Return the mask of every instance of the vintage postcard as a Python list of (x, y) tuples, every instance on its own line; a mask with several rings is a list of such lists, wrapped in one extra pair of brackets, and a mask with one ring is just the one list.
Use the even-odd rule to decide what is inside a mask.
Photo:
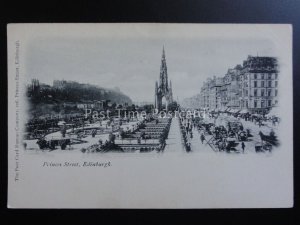
[(271, 208), (293, 207), (293, 121), (292, 58), (292, 25), (285, 24), (134, 24), (9, 24), (7, 28), (8, 64), (8, 207), (15, 208)]

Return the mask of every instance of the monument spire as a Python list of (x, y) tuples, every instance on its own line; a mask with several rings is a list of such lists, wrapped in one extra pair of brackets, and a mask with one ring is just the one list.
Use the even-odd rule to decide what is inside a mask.
[(160, 76), (160, 81), (161, 87), (164, 93), (165, 91), (165, 94), (168, 90), (168, 81), (167, 68), (165, 54), (164, 46), (163, 45), (162, 57), (161, 61)]
[(166, 109), (168, 105), (168, 104), (172, 102), (173, 101), (172, 94), (171, 85), (171, 83), (169, 88), (169, 84), (167, 71), (166, 58), (164, 46), (163, 45), (161, 63), (160, 70), (160, 74), (159, 78), (158, 87), (155, 87), (155, 107), (160, 110), (161, 110), (162, 106), (162, 98), (165, 97), (166, 101)]

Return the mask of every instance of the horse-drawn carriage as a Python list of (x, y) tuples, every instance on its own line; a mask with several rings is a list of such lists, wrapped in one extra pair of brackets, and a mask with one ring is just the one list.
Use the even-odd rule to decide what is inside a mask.
[(222, 126), (216, 126), (214, 129), (214, 133), (215, 139), (219, 139), (226, 138), (228, 137), (228, 133), (225, 127), (221, 125)]
[(255, 144), (255, 151), (258, 152), (264, 152), (268, 151), (271, 152), (272, 150), (272, 145), (270, 143), (264, 142), (259, 142)]
[(244, 130), (244, 128), (241, 122), (237, 121), (231, 121), (227, 122), (227, 128), (229, 132), (230, 130), (236, 133), (237, 133)]
[(203, 129), (205, 134), (212, 135), (214, 132), (215, 128), (215, 124), (211, 123), (201, 123), (200, 128), (201, 129)]
[(237, 133), (238, 136), (238, 140), (241, 141), (247, 141), (248, 139), (248, 133), (245, 131), (241, 131)]
[(229, 153), (232, 152), (239, 152), (236, 148), (236, 146), (240, 143), (236, 142), (236, 140), (237, 139), (228, 137), (223, 139), (218, 139), (214, 141), (214, 146), (220, 151), (225, 151)]
[(239, 152), (236, 148), (236, 146), (240, 143), (237, 143), (235, 138), (230, 138), (230, 137), (226, 139), (227, 142), (225, 150), (229, 153), (230, 152)]
[(228, 132), (228, 136), (234, 138), (234, 136), (237, 140), (238, 141), (247, 141), (249, 136), (249, 130), (247, 131), (245, 131), (243, 126), (241, 122), (237, 121), (233, 121), (235, 122), (228, 122), (227, 124)]
[(277, 146), (279, 145), (279, 141), (278, 141), (277, 137), (273, 131), (271, 131), (269, 135), (267, 135), (263, 134), (260, 130), (259, 134), (261, 138), (261, 142), (256, 143), (255, 147), (255, 151), (258, 152), (263, 152), (267, 151), (271, 152), (273, 147), (273, 146)]

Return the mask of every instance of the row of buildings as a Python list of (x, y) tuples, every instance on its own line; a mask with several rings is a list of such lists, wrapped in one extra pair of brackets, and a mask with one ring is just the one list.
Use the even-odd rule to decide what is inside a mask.
[(94, 100), (96, 101), (90, 101), (78, 102), (65, 102), (63, 103), (63, 107), (68, 107), (80, 109), (87, 109), (104, 110), (104, 105), (111, 107), (112, 105), (112, 103), (107, 103), (107, 101), (101, 100), (102, 101), (98, 101)]
[(200, 93), (200, 107), (205, 109), (219, 111), (231, 110), (233, 112), (238, 112), (264, 114), (268, 113), (271, 108), (278, 105), (278, 66), (277, 59), (273, 57), (248, 56), (247, 60), (244, 60), (242, 65), (237, 65), (232, 69), (228, 69), (227, 73), (222, 77), (215, 77), (207, 79), (207, 81), (203, 83)]

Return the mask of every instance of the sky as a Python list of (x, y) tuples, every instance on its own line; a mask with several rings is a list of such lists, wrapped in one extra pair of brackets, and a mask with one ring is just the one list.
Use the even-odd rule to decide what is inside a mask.
[(155, 81), (159, 79), (160, 66), (163, 45), (165, 49), (169, 80), (172, 80), (173, 92), (173, 98), (180, 101), (186, 98), (198, 94), (203, 83), (207, 78), (215, 76), (224, 76), (228, 69), (240, 64), (246, 59), (248, 55), (270, 56), (274, 56), (272, 43), (266, 39), (242, 38), (237, 39), (229, 38), (160, 38), (134, 37), (101, 37), (93, 38), (89, 37), (73, 38), (44, 38), (36, 39), (30, 43), (26, 58), (26, 76), (29, 80), (33, 78), (38, 78), (42, 83), (52, 84), (54, 80), (58, 79), (71, 80), (83, 83), (88, 83), (97, 85), (107, 88), (112, 88), (117, 87), (134, 101), (154, 101), (154, 93)]

